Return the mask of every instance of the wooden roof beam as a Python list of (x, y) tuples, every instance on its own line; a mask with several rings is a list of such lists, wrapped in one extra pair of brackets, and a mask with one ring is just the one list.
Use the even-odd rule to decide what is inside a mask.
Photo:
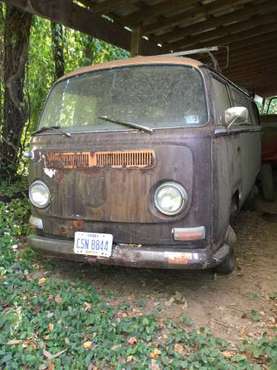
[[(231, 66), (230, 67), (226, 73), (231, 73), (243, 71), (246, 75), (250, 73), (251, 71), (255, 71), (257, 68), (262, 67), (264, 71), (269, 67), (274, 67), (274, 61), (276, 64), (276, 60), (277, 54), (276, 51), (272, 57), (263, 57), (252, 60), (247, 60), (241, 59), (243, 60), (238, 60)], [(277, 68), (275, 65), (275, 70), (277, 70)]]
[(276, 45), (276, 43), (270, 43), (260, 47), (259, 50), (253, 49), (242, 51), (244, 50), (240, 50), (232, 55), (230, 58), (230, 66), (238, 59), (246, 59), (251, 58), (251, 60), (255, 60), (261, 58), (268, 57), (268, 58), (276, 54), (277, 50)]
[(243, 5), (248, 3), (253, 0), (216, 0), (215, 2), (200, 5), (198, 4), (196, 8), (192, 8), (174, 16), (164, 17), (153, 23), (144, 26), (144, 31), (146, 34), (150, 34), (166, 29), (171, 28), (181, 23), (184, 24), (188, 23), (190, 24), (192, 20), (191, 18), (202, 18), (208, 15), (212, 15), (213, 13), (223, 9), (227, 7), (234, 6)]
[(249, 48), (260, 47), (262, 44), (267, 43), (273, 42), (274, 45), (274, 42), (276, 46), (277, 42), (277, 35), (276, 31), (272, 31), (274, 32), (270, 32), (255, 36), (251, 39), (247, 39), (246, 43), (242, 43), (241, 41), (233, 42), (230, 46), (230, 56), (234, 52), (238, 50), (243, 49), (244, 50)]
[(77, 0), (80, 2), (90, 9), (96, 14), (108, 14), (113, 11), (128, 4), (130, 2), (127, 0), (107, 0), (100, 2), (101, 3), (95, 1), (89, 0)]
[[(212, 39), (216, 39), (219, 35), (222, 37), (239, 33), (250, 30), (256, 27), (258, 27), (272, 23), (276, 23), (277, 16), (277, 12), (271, 12), (271, 14), (262, 16), (262, 17), (258, 16), (258, 15), (250, 19), (246, 22), (239, 23), (234, 25), (234, 24), (219, 27), (213, 30), (197, 34), (198, 35), (191, 35), (184, 38), (183, 36), (182, 40), (186, 43), (193, 43), (202, 42), (206, 39), (208, 41)], [(171, 43), (171, 39), (174, 37), (173, 32), (169, 37), (165, 36), (161, 37), (162, 41), (165, 43)], [(175, 39), (176, 37), (181, 38), (181, 34), (176, 34)]]
[[(269, 56), (277, 50), (276, 45), (277, 37), (276, 35), (275, 39), (264, 43), (259, 46), (259, 50), (255, 47), (239, 48), (241, 49), (233, 50), (231, 51), (229, 57), (230, 67), (237, 59), (248, 58), (257, 58), (261, 56), (262, 55), (267, 55)], [(226, 64), (226, 53), (221, 52), (219, 53), (214, 54), (220, 65)]]
[(235, 34), (225, 35), (227, 34), (222, 34), (218, 31), (218, 37), (216, 37), (212, 40), (206, 41), (201, 39), (197, 42), (190, 42), (186, 39), (173, 43), (164, 44), (164, 47), (168, 50), (172, 50), (176, 51), (181, 49), (183, 50), (187, 50), (198, 47), (197, 48), (213, 46), (218, 45), (230, 45), (233, 43), (241, 42), (243, 40), (249, 40), (255, 38), (264, 34), (272, 33), (277, 31), (277, 24), (275, 20), (273, 23), (260, 25), (251, 29), (251, 33), (250, 30), (241, 31)]
[(120, 17), (120, 23), (129, 26), (135, 26), (140, 24), (147, 23), (149, 20), (154, 19), (159, 16), (172, 11), (182, 10), (192, 8), (195, 4), (195, 0), (174, 0), (174, 3), (166, 0), (161, 3), (156, 4), (151, 6), (149, 5), (145, 5), (139, 10), (127, 16)]
[[(223, 16), (217, 17), (213, 17), (212, 19), (208, 20), (175, 30), (161, 36), (164, 42), (170, 42), (171, 39), (182, 38), (186, 34), (192, 35), (191, 34), (199, 32), (199, 37), (203, 36), (205, 37), (210, 33), (216, 33), (217, 30), (205, 32), (207, 30), (211, 28), (220, 27), (223, 32), (227, 29), (231, 30), (236, 27), (237, 23), (244, 21), (251, 22), (250, 17), (256, 15), (263, 16), (268, 13), (273, 12), (277, 10), (277, 4), (276, 0), (272, 0), (265, 4), (255, 3), (244, 8), (233, 12)], [(228, 26), (224, 26), (225, 23), (230, 23), (233, 22), (237, 22)]]
[[(32, 14), (47, 18), (51, 20), (90, 35), (127, 50), (129, 50), (131, 46), (131, 33), (119, 25), (106, 19), (101, 16), (96, 15), (88, 9), (81, 7), (69, 0), (50, 0), (46, 1), (42, 0), (6, 0), (7, 3), (12, 5)], [(141, 42), (141, 53), (147, 55), (159, 54), (163, 50), (155, 43), (142, 39)]]

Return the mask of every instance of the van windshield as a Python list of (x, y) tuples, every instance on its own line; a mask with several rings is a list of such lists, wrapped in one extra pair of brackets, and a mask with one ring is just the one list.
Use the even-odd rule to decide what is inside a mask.
[(198, 71), (190, 67), (169, 65), (148, 65), (117, 68), (92, 72), (63, 80), (55, 85), (50, 94), (40, 121), (39, 128), (45, 127), (56, 126), (74, 131), (95, 131), (132, 130), (133, 128), (120, 125), (116, 122), (100, 119), (104, 116), (116, 121), (128, 121), (146, 126), (150, 128), (180, 127), (201, 125), (207, 121), (207, 111), (202, 77)]

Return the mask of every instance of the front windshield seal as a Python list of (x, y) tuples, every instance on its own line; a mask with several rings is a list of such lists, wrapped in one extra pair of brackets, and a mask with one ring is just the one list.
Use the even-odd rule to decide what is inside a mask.
[(54, 130), (60, 134), (61, 134), (67, 137), (71, 137), (72, 136), (71, 133), (68, 132), (64, 130), (59, 126), (52, 126), (46, 127), (48, 126), (44, 126), (32, 132), (31, 135), (32, 136), (48, 131)]
[[(203, 110), (204, 108), (206, 113), (205, 120), (200, 123), (186, 123), (179, 121), (175, 122), (169, 119), (165, 124), (161, 126), (149, 127), (150, 123), (146, 119), (142, 125), (138, 122), (134, 122), (131, 120), (122, 120), (117, 117), (104, 114), (97, 116), (100, 119), (104, 117), (108, 119), (105, 120), (115, 123), (124, 122), (123, 125), (128, 126), (135, 124), (143, 127), (135, 127), (137, 128), (146, 131), (152, 132), (156, 130), (171, 129), (178, 129), (193, 128), (197, 128), (205, 126), (209, 123), (210, 119), (210, 112), (208, 108), (207, 99), (207, 87), (205, 83), (205, 71), (201, 68), (196, 68), (190, 65), (186, 65), (170, 63), (158, 63), (154, 64), (125, 65), (108, 68), (99, 69), (95, 71), (90, 71), (79, 74), (73, 75), (65, 79), (58, 80), (53, 86), (48, 95), (45, 103), (44, 108), (45, 109), (54, 89), (66, 81), (68, 83), (76, 79), (94, 74), (101, 72), (119, 70), (127, 68), (133, 69), (137, 68), (146, 67), (177, 67), (192, 70), (198, 74), (201, 81), (202, 90), (203, 96)], [(67, 131), (74, 133), (88, 133), (92, 132), (103, 133), (119, 131), (126, 131), (124, 130), (115, 130), (111, 128), (107, 129), (101, 127), (97, 128), (92, 126), (87, 126), (85, 130), (83, 129), (79, 130), (80, 127), (79, 124), (75, 126), (70, 126), (66, 127)], [(40, 118), (42, 118), (44, 111), (43, 111)], [(145, 121), (146, 125), (143, 125)], [(143, 129), (146, 127), (146, 130)], [(78, 130), (75, 130), (76, 127)], [(84, 126), (81, 124), (83, 128)]]

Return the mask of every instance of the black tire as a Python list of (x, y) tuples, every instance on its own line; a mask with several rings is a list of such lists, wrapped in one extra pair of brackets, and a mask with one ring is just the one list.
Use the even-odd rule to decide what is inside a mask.
[(243, 210), (254, 211), (256, 210), (256, 199), (259, 192), (257, 187), (258, 186), (254, 185), (246, 199), (243, 205)]
[(266, 163), (262, 165), (261, 172), (261, 177), (262, 191), (264, 199), (268, 201), (273, 201), (274, 199), (274, 185), (273, 176), (272, 167), (270, 163)]
[(229, 254), (230, 255), (227, 255), (225, 259), (219, 265), (215, 267), (214, 271), (219, 274), (224, 274), (226, 275), (231, 273), (234, 271), (236, 264), (234, 253), (232, 247)]

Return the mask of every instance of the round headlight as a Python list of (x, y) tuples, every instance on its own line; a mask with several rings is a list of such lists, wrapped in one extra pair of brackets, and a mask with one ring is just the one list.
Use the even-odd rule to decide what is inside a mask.
[(29, 188), (29, 197), (31, 202), (35, 207), (39, 208), (43, 208), (47, 207), (50, 201), (50, 194), (49, 190), (47, 186), (44, 182), (38, 180), (38, 181), (33, 182)]
[(181, 212), (185, 205), (188, 199), (187, 191), (179, 184), (174, 182), (165, 182), (158, 187), (155, 192), (154, 197), (154, 202), (157, 209), (162, 213), (166, 215), (175, 215)]

